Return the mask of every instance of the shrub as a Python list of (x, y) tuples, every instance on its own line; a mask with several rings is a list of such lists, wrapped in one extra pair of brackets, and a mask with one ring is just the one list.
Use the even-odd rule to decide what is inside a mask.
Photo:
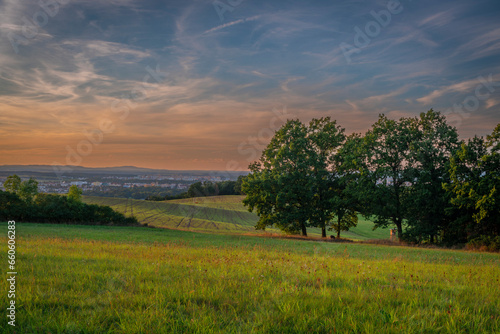
[(478, 250), (485, 251), (496, 252), (500, 251), (500, 236), (492, 236), (482, 235), (480, 236), (475, 238), (471, 240), (467, 243), (466, 248), (472, 250)]

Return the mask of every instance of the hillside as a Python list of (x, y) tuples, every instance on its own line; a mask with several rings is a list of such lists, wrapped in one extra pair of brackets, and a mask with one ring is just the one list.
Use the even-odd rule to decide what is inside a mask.
[[(242, 203), (244, 196), (224, 196), (202, 197), (158, 202), (119, 198), (108, 198), (84, 196), (84, 202), (91, 204), (107, 205), (128, 216), (134, 215), (141, 223), (146, 223), (150, 226), (198, 231), (237, 232), (242, 233), (257, 232), (254, 227), (259, 217), (254, 213), (250, 213)], [(341, 236), (355, 240), (378, 239), (389, 239), (389, 229), (379, 229), (372, 231), (373, 223), (360, 216), (358, 226), (347, 232), (342, 232)], [(320, 230), (316, 228), (309, 228), (308, 233), (312, 236), (320, 236)], [(268, 231), (277, 232), (277, 230), (271, 229)], [(335, 234), (332, 230), (329, 234)]]
[[(18, 272), (16, 328), (8, 326), (6, 320), (0, 323), (0, 333), (331, 333), (497, 333), (500, 324), (499, 255), (460, 251), (358, 244), (303, 242), (295, 240), (130, 227), (87, 226), (20, 223), (15, 226), (19, 245), (16, 268)], [(0, 238), (4, 254), (8, 253), (6, 234)], [(9, 282), (4, 279), (0, 284), (1, 291), (9, 291)], [(7, 292), (0, 295), (0, 304), (8, 305)], [(0, 223), (2, 229), (7, 230), (7, 223)]]

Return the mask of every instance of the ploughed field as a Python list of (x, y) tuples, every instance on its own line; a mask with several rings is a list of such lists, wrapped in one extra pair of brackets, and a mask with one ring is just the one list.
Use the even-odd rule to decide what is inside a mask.
[[(202, 197), (158, 202), (120, 198), (114, 198), (83, 196), (83, 202), (91, 204), (107, 205), (128, 216), (134, 216), (142, 223), (146, 223), (150, 226), (198, 231), (213, 232), (246, 233), (257, 232), (254, 227), (258, 219), (257, 215), (248, 211), (242, 203), (244, 196), (224, 196)], [(347, 232), (342, 232), (340, 236), (356, 240), (377, 239), (389, 239), (389, 229), (379, 229), (372, 231), (373, 223), (360, 216), (358, 226)], [(308, 233), (312, 236), (321, 236), (321, 231), (316, 228), (309, 228)], [(273, 229), (267, 229), (272, 232), (278, 232)], [(334, 231), (328, 232), (335, 235)]]
[[(362, 244), (316, 242), (232, 234), (215, 234), (166, 229), (127, 227), (34, 224), (18, 222), (16, 226), (16, 272), (16, 328), (9, 326), (5, 318), (0, 324), (0, 332), (7, 333), (335, 333), (498, 333), (500, 326), (500, 254)], [(7, 254), (7, 223), (0, 223), (2, 232), (0, 240), (2, 254)], [(7, 292), (0, 295), (1, 305), (8, 305)], [(5, 278), (0, 284), (1, 291), (9, 290)]]

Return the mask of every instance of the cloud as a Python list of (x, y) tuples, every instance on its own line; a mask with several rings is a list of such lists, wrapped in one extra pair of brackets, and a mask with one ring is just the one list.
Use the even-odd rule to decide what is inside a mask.
[(479, 81), (477, 79), (473, 79), (459, 83), (448, 86), (443, 87), (435, 90), (431, 93), (415, 100), (423, 104), (428, 105), (438, 98), (448, 93), (457, 92), (471, 92), (474, 86), (478, 84)]
[(216, 27), (210, 29), (202, 33), (203, 35), (212, 33), (225, 28), (239, 24), (257, 20), (263, 16), (261, 15), (258, 15), (248, 18), (241, 19), (223, 24)]

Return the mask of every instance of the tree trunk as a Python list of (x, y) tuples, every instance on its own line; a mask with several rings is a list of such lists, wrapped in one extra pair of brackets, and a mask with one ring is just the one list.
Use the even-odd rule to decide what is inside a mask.
[(322, 238), (326, 238), (327, 237), (326, 234), (326, 228), (324, 225), (322, 228)]
[(341, 217), (339, 214), (338, 219), (338, 225), (337, 234), (337, 238), (340, 238), (341, 226)]
[(304, 223), (302, 223), (301, 226), (302, 231), (302, 235), (307, 237), (307, 232), (306, 227)]
[(402, 223), (398, 220), (396, 220), (395, 223), (397, 227), (398, 239), (401, 244), (402, 241)]

